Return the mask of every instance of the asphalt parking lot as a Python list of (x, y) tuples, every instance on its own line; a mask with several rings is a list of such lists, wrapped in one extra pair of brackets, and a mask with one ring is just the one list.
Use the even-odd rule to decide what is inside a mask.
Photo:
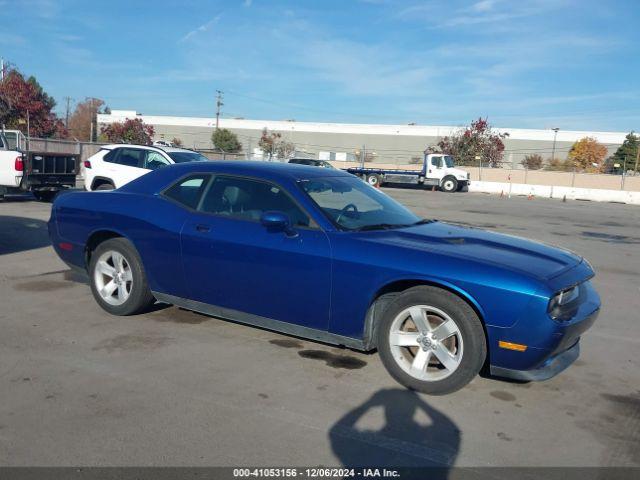
[(603, 299), (603, 311), (594, 327), (583, 337), (581, 358), (567, 371), (546, 383), (514, 383), (478, 377), (466, 389), (445, 397), (430, 397), (406, 391), (391, 379), (375, 354), (363, 354), (235, 324), (170, 307), (128, 318), (110, 316), (99, 308), (82, 278), (71, 274), (49, 246), (46, 228), (50, 205), (17, 196), (0, 203), (0, 465), (253, 465), (263, 466), (352, 465), (567, 466), (640, 466), (640, 208), (626, 205), (517, 198), (508, 199), (479, 194), (447, 194), (416, 190), (384, 189), (420, 215), (526, 237), (572, 249), (588, 258), (598, 272), (594, 281)]

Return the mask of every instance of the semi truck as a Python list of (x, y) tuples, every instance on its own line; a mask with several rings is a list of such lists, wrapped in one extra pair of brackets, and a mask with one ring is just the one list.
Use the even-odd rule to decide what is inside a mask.
[(344, 169), (348, 172), (360, 177), (372, 186), (380, 186), (384, 184), (410, 184), (436, 187), (446, 192), (454, 192), (462, 190), (470, 185), (470, 173), (455, 167), (455, 163), (452, 156), (439, 153), (425, 153), (423, 159), (421, 170), (384, 169), (371, 167), (356, 167)]

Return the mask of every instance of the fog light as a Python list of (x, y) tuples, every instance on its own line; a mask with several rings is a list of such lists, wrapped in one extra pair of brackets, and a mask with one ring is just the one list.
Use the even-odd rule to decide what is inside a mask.
[(515, 351), (522, 352), (526, 351), (527, 350), (527, 346), (526, 345), (509, 342), (503, 341), (499, 341), (499, 347), (502, 348)]

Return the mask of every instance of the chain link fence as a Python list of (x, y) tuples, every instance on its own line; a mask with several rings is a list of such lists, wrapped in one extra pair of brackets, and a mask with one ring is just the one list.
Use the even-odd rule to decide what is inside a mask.
[[(481, 181), (584, 188), (631, 191), (640, 191), (640, 175), (636, 172), (625, 172), (621, 174), (612, 174), (551, 171), (542, 169), (534, 170), (523, 168), (510, 169), (501, 167), (471, 166), (462, 165), (459, 167), (469, 172), (472, 181)], [(64, 140), (31, 138), (29, 142), (29, 150), (34, 151), (77, 154), (80, 158), (80, 164), (100, 150), (106, 143), (84, 142), (77, 142)], [(365, 160), (365, 166), (383, 169), (387, 168), (392, 169), (420, 170), (422, 166), (422, 152), (400, 155), (389, 152), (379, 151), (369, 155)], [(209, 148), (196, 148), (196, 150), (211, 160), (247, 160), (253, 158), (253, 152), (227, 153), (219, 152)], [(344, 168), (360, 166), (362, 162), (354, 161), (330, 160), (332, 164), (338, 168)]]

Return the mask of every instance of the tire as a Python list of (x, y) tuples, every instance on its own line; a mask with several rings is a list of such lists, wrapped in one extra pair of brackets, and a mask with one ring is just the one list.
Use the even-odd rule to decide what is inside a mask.
[[(377, 329), (377, 345), (382, 362), (392, 377), (407, 388), (432, 395), (442, 395), (454, 392), (464, 387), (480, 372), (487, 354), (486, 338), (482, 324), (474, 310), (463, 300), (447, 290), (429, 286), (417, 286), (409, 289), (396, 297), (386, 308)], [(424, 319), (425, 312), (429, 321), (417, 330), (413, 318)], [(446, 323), (448, 331), (436, 329)], [(447, 366), (439, 359), (444, 358)]]
[(52, 202), (56, 195), (57, 195), (58, 191), (33, 191), (32, 193), (37, 200), (43, 202)]
[[(93, 295), (99, 305), (106, 311), (115, 315), (130, 315), (143, 312), (151, 306), (155, 300), (149, 288), (140, 256), (132, 244), (124, 238), (113, 238), (99, 244), (92, 254), (89, 269), (90, 284)], [(120, 272), (117, 277), (112, 277), (116, 270)], [(105, 293), (105, 288), (112, 293)], [(124, 262), (118, 261), (121, 256)]]
[(458, 188), (458, 181), (453, 177), (445, 177), (442, 182), (441, 187), (442, 190), (447, 193), (456, 192)]
[(99, 191), (97, 190), (112, 190), (114, 189), (114, 185), (110, 183), (102, 183), (93, 190)]
[(368, 174), (366, 178), (366, 182), (370, 185), (376, 187), (380, 187), (382, 183), (381, 176), (377, 174)]

